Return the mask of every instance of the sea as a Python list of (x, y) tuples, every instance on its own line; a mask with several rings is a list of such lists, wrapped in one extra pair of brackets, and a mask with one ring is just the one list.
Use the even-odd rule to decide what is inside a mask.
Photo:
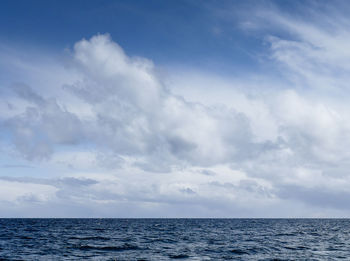
[(149, 260), (303, 260), (350, 260), (350, 219), (0, 219), (0, 260)]

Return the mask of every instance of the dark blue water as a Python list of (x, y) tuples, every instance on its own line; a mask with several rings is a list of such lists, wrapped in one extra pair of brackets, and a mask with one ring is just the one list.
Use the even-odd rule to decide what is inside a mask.
[(191, 260), (302, 260), (326, 260), (349, 259), (350, 255), (350, 220), (346, 219), (0, 219), (0, 260), (131, 260), (170, 260), (174, 259)]

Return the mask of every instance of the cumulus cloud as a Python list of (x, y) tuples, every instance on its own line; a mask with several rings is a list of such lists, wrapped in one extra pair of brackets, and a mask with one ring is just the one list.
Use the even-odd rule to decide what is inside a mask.
[[(123, 211), (142, 216), (175, 215), (180, 208), (186, 216), (266, 216), (266, 210), (273, 216), (307, 216), (348, 215), (350, 210), (343, 199), (349, 194), (350, 176), (347, 171), (349, 166), (350, 127), (348, 97), (349, 53), (344, 46), (349, 37), (345, 17), (321, 15), (328, 25), (317, 23), (320, 17), (299, 19), (275, 11), (268, 14), (257, 12), (244, 30), (260, 30), (265, 33), (264, 42), (267, 46), (268, 57), (264, 62), (275, 68), (271, 74), (280, 73), (282, 80), (277, 82), (267, 77), (264, 82), (243, 78), (223, 78), (198, 72), (196, 78), (188, 72), (174, 72), (171, 85), (163, 80), (152, 61), (144, 58), (128, 56), (108, 35), (99, 35), (76, 42), (63, 69), (69, 72), (65, 74), (59, 68), (59, 83), (48, 80), (44, 89), (41, 80), (22, 78), (7, 86), (0, 97), (2, 143), (12, 148), (18, 156), (27, 159), (30, 163), (63, 169), (62, 177), (42, 179), (2, 178), (0, 183), (4, 187), (22, 186), (23, 193), (16, 190), (9, 196), (1, 194), (2, 205), (11, 202), (45, 202), (59, 206), (66, 205), (68, 209), (80, 206), (81, 212), (93, 216), (99, 213), (106, 216), (110, 207), (120, 209), (110, 215), (124, 216)], [(276, 26), (268, 31), (260, 26), (262, 19)], [(6, 163), (2, 165), (26, 165), (17, 163)]]
[(255, 155), (263, 144), (254, 143), (249, 121), (244, 113), (237, 113), (233, 108), (211, 108), (202, 104), (189, 102), (182, 98), (171, 93), (157, 77), (151, 62), (145, 59), (128, 57), (118, 45), (112, 41), (108, 35), (99, 35), (87, 40), (82, 40), (75, 45), (72, 55), (73, 63), (81, 78), (73, 82), (64, 85), (64, 91), (81, 100), (91, 113), (88, 118), (69, 110), (69, 105), (55, 97), (44, 98), (28, 86), (23, 84), (15, 84), (11, 86), (12, 91), (27, 104), (24, 110), (4, 120), (4, 124), (7, 128), (17, 149), (28, 159), (49, 157), (55, 149), (55, 146), (88, 143), (99, 148), (113, 152), (117, 155), (134, 157), (138, 166), (149, 169), (166, 171), (169, 166), (178, 164), (208, 166)]

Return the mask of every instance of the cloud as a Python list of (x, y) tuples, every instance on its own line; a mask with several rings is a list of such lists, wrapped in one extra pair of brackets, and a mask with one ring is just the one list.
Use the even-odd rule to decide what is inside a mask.
[(2, 125), (9, 132), (12, 137), (14, 145), (23, 156), (28, 159), (41, 159), (50, 157), (50, 156), (53, 151), (53, 144), (70, 144), (79, 142), (79, 141), (84, 134), (80, 127), (80, 120), (73, 114), (64, 109), (57, 103), (55, 99), (45, 99), (33, 91), (29, 86), (22, 84), (15, 84), (11, 87), (20, 98), (29, 103), (23, 112), (16, 115), (5, 120)]
[(4, 123), (18, 151), (28, 159), (38, 159), (49, 158), (57, 146), (87, 143), (97, 147), (97, 150), (107, 150), (119, 156), (128, 156), (135, 157), (137, 166), (149, 169), (167, 171), (168, 166), (183, 164), (208, 166), (240, 158), (250, 157), (259, 151), (260, 144), (253, 142), (249, 121), (245, 115), (225, 108), (211, 108), (201, 104), (189, 102), (182, 98), (171, 93), (157, 77), (152, 63), (145, 59), (127, 56), (118, 44), (113, 42), (108, 35), (99, 35), (87, 40), (82, 40), (75, 45), (72, 55), (72, 63), (82, 78), (71, 83), (65, 84), (63, 90), (66, 94), (79, 98), (90, 112), (88, 118), (69, 110), (70, 105), (58, 97), (44, 98), (26, 84), (13, 84), (10, 89), (26, 104), (22, 112), (6, 119)]
[[(257, 31), (265, 36), (261, 40), (266, 52), (264, 57), (258, 57), (266, 66), (266, 75), (225, 77), (199, 71), (173, 71), (168, 83), (149, 59), (127, 55), (122, 48), (107, 35), (96, 35), (90, 39), (77, 42), (66, 58), (66, 64), (47, 66), (32, 64), (30, 68), (56, 68), (59, 79), (48, 77), (44, 88), (40, 75), (20, 79), (4, 88), (0, 97), (0, 123), (2, 143), (16, 151), (18, 157), (26, 158), (25, 164), (3, 162), (3, 166), (37, 165), (48, 169), (53, 168), (62, 172), (58, 178), (0, 178), (4, 188), (21, 186), (23, 193), (13, 188), (12, 196), (2, 195), (2, 202), (42, 203), (69, 209), (78, 208), (86, 215), (125, 215), (124, 211), (140, 216), (175, 215), (180, 212), (187, 216), (266, 216), (267, 210), (273, 216), (307, 216), (348, 215), (350, 210), (344, 203), (349, 191), (350, 108), (348, 104), (349, 54), (344, 45), (348, 40), (347, 18), (330, 12), (308, 17), (288, 15), (276, 9), (253, 12), (243, 29)], [(262, 20), (272, 25), (268, 28), (260, 26)], [(303, 14), (313, 11), (306, 6)], [(118, 210), (108, 212), (112, 208)]]

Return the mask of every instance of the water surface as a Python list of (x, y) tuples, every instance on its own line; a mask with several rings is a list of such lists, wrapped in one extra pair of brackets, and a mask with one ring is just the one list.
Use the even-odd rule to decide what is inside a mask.
[(345, 219), (0, 219), (0, 260), (126, 260), (171, 260), (175, 259), (186, 260), (328, 260), (348, 259), (350, 255), (350, 219)]

